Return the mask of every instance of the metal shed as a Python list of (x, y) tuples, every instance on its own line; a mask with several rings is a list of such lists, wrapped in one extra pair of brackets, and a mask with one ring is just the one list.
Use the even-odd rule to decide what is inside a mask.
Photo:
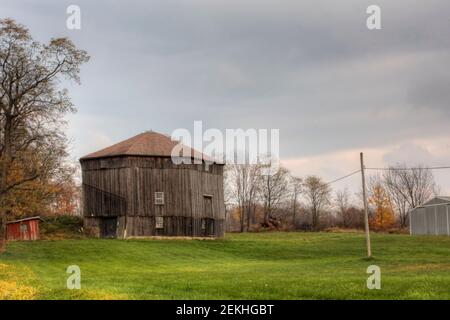
[(410, 235), (445, 235), (450, 236), (450, 197), (440, 196), (429, 201), (414, 209), (410, 213)]

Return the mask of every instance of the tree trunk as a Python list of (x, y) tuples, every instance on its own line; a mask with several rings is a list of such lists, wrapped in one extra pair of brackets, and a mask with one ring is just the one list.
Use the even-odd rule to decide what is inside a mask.
[(343, 227), (346, 228), (348, 227), (347, 214), (346, 210), (344, 209), (341, 211), (343, 223)]
[(244, 207), (242, 206), (239, 208), (240, 212), (240, 232), (243, 233), (244, 231), (244, 215), (245, 217)]
[(246, 209), (247, 215), (246, 213), (247, 220), (247, 224), (246, 229), (247, 233), (250, 229), (250, 223), (251, 209), (249, 204), (248, 207)]
[(293, 228), (295, 231), (296, 227), (296, 222), (295, 224), (296, 218), (296, 206), (297, 198), (295, 195), (294, 200), (293, 209), (292, 222)]
[(318, 211), (315, 207), (312, 211), (312, 225), (313, 231), (318, 231)]
[[(6, 251), (7, 243), (6, 223), (6, 221), (7, 221), (5, 212), (1, 212), (0, 227), (0, 254), (4, 253)], [(0, 210), (3, 211), (1, 208)]]
[(263, 222), (264, 226), (268, 226), (268, 208), (267, 203), (264, 203), (264, 209)]
[(8, 113), (5, 116), (5, 125), (3, 135), (3, 152), (1, 161), (0, 172), (0, 237), (0, 254), (6, 251), (7, 234), (6, 233), (6, 223), (7, 219), (4, 199), (6, 195), (7, 189), (7, 181), (8, 169), (9, 162), (11, 158), (11, 144), (12, 140), (11, 136), (12, 126), (12, 120)]

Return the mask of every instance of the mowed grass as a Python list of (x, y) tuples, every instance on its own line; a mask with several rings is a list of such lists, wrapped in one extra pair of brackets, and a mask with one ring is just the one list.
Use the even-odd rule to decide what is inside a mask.
[[(95, 239), (25, 242), (10, 243), (7, 253), (0, 257), (0, 298), (3, 290), (3, 298), (66, 299), (450, 299), (450, 237), (413, 237), (406, 235), (372, 234), (372, 242), (374, 258), (369, 261), (365, 258), (365, 239), (363, 233), (277, 233), (228, 234), (224, 240), (112, 240)], [(81, 269), (81, 290), (67, 290), (66, 285), (68, 265), (78, 265)], [(381, 268), (381, 290), (367, 290), (367, 266), (374, 264)], [(13, 285), (27, 293), (21, 296), (20, 292), (14, 295), (1, 286), (5, 287)]]

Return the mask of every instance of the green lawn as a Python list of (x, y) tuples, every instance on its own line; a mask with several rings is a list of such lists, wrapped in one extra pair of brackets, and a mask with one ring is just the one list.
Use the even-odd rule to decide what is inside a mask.
[[(228, 234), (225, 240), (206, 241), (194, 240), (106, 240), (95, 239), (27, 242), (10, 243), (7, 253), (0, 257), (0, 298), (74, 299), (385, 299), (450, 299), (450, 237), (412, 237), (408, 235), (373, 234), (372, 239), (374, 259), (368, 262), (365, 258), (365, 239), (363, 234), (349, 233), (293, 233)], [(82, 269), (82, 290), (66, 290), (66, 268), (70, 265), (78, 265)], [(367, 290), (366, 285), (366, 268), (372, 264), (379, 265), (382, 273), (382, 290)]]

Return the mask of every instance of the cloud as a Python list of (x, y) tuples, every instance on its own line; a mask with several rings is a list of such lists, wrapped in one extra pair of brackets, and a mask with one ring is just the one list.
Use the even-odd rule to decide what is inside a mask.
[[(322, 177), (327, 182), (333, 181), (350, 173), (360, 169), (360, 162), (359, 153), (364, 151), (365, 163), (367, 168), (383, 168), (400, 164), (410, 167), (422, 166), (431, 167), (440, 167), (449, 165), (450, 153), (450, 142), (449, 138), (435, 137), (431, 139), (421, 139), (396, 143), (388, 143), (383, 147), (341, 150), (334, 152), (321, 154), (307, 157), (287, 158), (282, 161), (282, 165), (286, 166), (295, 175), (302, 177), (309, 175), (317, 175)], [(359, 192), (361, 184), (361, 176), (358, 174), (334, 184), (333, 187), (338, 190), (346, 188), (355, 193)], [(441, 188), (442, 194), (450, 194), (450, 170), (432, 170), (437, 183)], [(374, 175), (383, 171), (371, 170), (367, 170), (367, 176)]]
[(280, 152), (284, 160), (302, 159), (296, 168), (303, 173), (316, 172), (330, 178), (345, 172), (357, 163), (359, 150), (372, 150), (374, 159), (381, 165), (387, 160), (411, 158), (419, 161), (450, 163), (450, 155), (446, 153), (438, 157), (432, 147), (433, 141), (450, 139), (449, 76), (446, 66), (450, 65), (449, 0), (378, 0), (382, 14), (382, 30), (370, 31), (366, 28), (366, 8), (373, 2), (366, 0), (333, 1), (262, 0), (236, 1), (179, 0), (127, 1), (78, 1), (82, 14), (82, 28), (79, 32), (65, 29), (66, 8), (72, 1), (22, 1), (4, 0), (0, 5), (2, 15), (11, 17), (27, 25), (38, 40), (45, 41), (54, 36), (69, 36), (93, 57), (81, 70), (82, 86), (70, 86), (71, 95), (79, 110), (70, 131), (74, 141), (74, 158), (112, 141), (118, 141), (148, 129), (170, 133), (177, 128), (192, 128), (194, 120), (203, 120), (205, 128), (280, 128)]

